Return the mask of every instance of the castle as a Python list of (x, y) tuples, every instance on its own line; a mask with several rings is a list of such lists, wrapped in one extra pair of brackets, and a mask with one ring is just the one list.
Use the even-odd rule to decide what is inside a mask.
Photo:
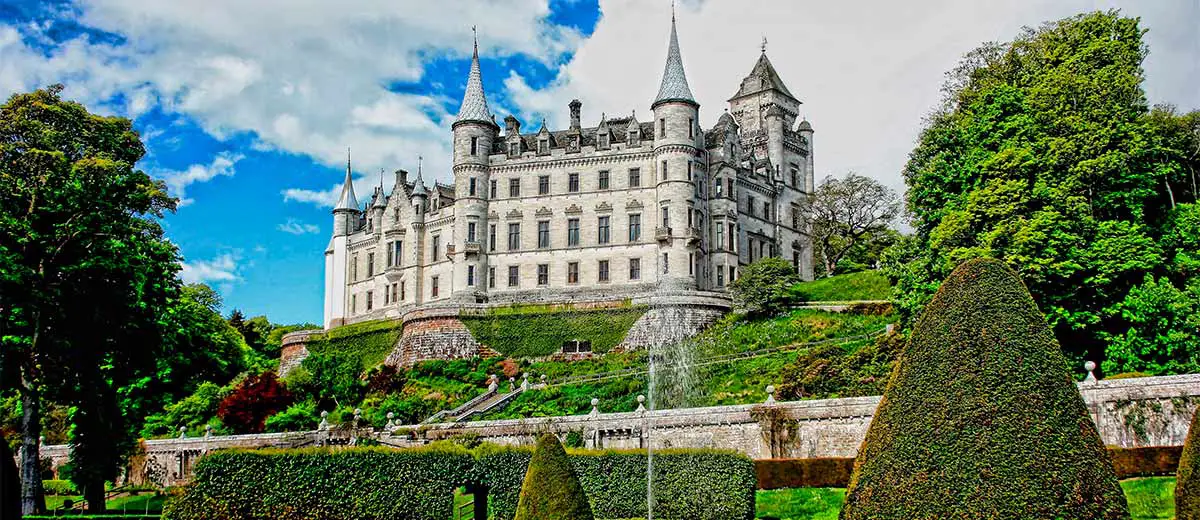
[(395, 318), (428, 306), (535, 302), (560, 303), (629, 299), (662, 291), (718, 295), (738, 276), (738, 267), (770, 255), (790, 260), (802, 278), (812, 279), (812, 244), (809, 235), (808, 197), (814, 188), (811, 124), (797, 119), (800, 102), (781, 81), (764, 50), (711, 130), (699, 126), (699, 106), (687, 84), (673, 16), (665, 69), (648, 118), (601, 116), (596, 127), (581, 127), (581, 101), (570, 101), (570, 126), (564, 130), (549, 130), (544, 122), (536, 133), (521, 133), (521, 123), (510, 114), (501, 129), (489, 109), (482, 81), (476, 44), (461, 108), (453, 125), (453, 185), (426, 185), (419, 167), (415, 179), (398, 169), (390, 196), (377, 187), (364, 208), (360, 207), (352, 187), (349, 160), (341, 195), (333, 211), (333, 237), (325, 253), (324, 328), (370, 319)]

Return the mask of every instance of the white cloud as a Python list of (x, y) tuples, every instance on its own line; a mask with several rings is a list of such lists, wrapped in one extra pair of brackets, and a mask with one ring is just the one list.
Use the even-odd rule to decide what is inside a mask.
[[(496, 56), (526, 55), (553, 64), (582, 41), (576, 30), (549, 23), (549, 0), (430, 2), (423, 0), (363, 0), (350, 4), (319, 0), (78, 0), (68, 14), (84, 25), (122, 35), (128, 44), (117, 46), (96, 42), (84, 35), (53, 47), (48, 56), (23, 42), (20, 36), (46, 43), (49, 26), (0, 26), (0, 96), (61, 81), (67, 86), (64, 95), (84, 102), (94, 109), (135, 116), (158, 106), (169, 114), (186, 114), (218, 139), (249, 131), (256, 135), (255, 150), (277, 150), (309, 156), (326, 165), (342, 164), (346, 145), (355, 148), (355, 167), (363, 172), (414, 166), (417, 155), (425, 155), (427, 179), (450, 177), (449, 125), (453, 115), (442, 106), (446, 96), (435, 83), (434, 91), (419, 95), (390, 93), (385, 84), (421, 80), (425, 63), (439, 57), (468, 58), (472, 48), (471, 25), (478, 25), (481, 54)], [(502, 78), (488, 78), (495, 89)]]
[(301, 235), (309, 233), (316, 234), (320, 232), (319, 226), (303, 222), (293, 218), (288, 218), (286, 222), (278, 225), (278, 229), (283, 232), (295, 235)]
[(230, 284), (242, 280), (239, 271), (240, 254), (236, 251), (232, 251), (220, 254), (209, 260), (196, 260), (183, 263), (179, 275), (181, 280), (186, 283)]
[(156, 176), (164, 180), (168, 187), (169, 194), (179, 198), (179, 208), (189, 205), (195, 201), (186, 196), (186, 189), (193, 184), (207, 182), (219, 176), (233, 176), (235, 172), (234, 165), (244, 157), (242, 155), (225, 152), (221, 152), (208, 164), (194, 164), (183, 170), (158, 173)]
[[(1100, 0), (1016, 0), (1008, 2), (963, 2), (952, 0), (931, 0), (920, 2), (781, 2), (765, 0), (687, 2), (677, 9), (681, 49), (690, 86), (701, 106), (702, 124), (712, 126), (759, 56), (762, 37), (768, 38), (767, 54), (791, 91), (803, 102), (799, 110), (815, 126), (814, 149), (818, 177), (855, 170), (903, 191), (900, 172), (922, 126), (922, 119), (939, 101), (943, 74), (954, 67), (962, 55), (986, 41), (1010, 41), (1021, 28), (1095, 9), (1121, 8), (1126, 15), (1140, 16), (1151, 52), (1145, 64), (1147, 92), (1152, 102), (1172, 102), (1185, 109), (1200, 108), (1200, 33), (1195, 32), (1195, 21), (1200, 18), (1200, 4), (1193, 0), (1148, 2)], [(525, 123), (536, 130), (543, 115), (555, 129), (566, 125), (569, 100), (579, 98), (583, 103), (584, 125), (595, 125), (602, 114), (628, 115), (634, 108), (642, 121), (650, 118), (649, 104), (656, 95), (666, 54), (670, 15), (669, 3), (634, 0), (600, 0), (602, 16), (593, 35), (581, 45), (554, 83), (542, 90), (531, 89), (517, 70), (502, 80)], [(495, 78), (484, 78), (489, 88), (496, 88)]]

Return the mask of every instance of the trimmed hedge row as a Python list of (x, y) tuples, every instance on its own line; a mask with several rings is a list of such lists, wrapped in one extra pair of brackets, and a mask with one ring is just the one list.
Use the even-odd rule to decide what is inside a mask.
[[(490, 516), (496, 520), (512, 520), (517, 508), (521, 486), (533, 452), (529, 447), (503, 447), (485, 444), (473, 451), (438, 443), (428, 447), (399, 450), (383, 448), (218, 451), (198, 461), (193, 482), (182, 496), (168, 500), (163, 517), (173, 520), (323, 519), (340, 520), (384, 518), (445, 520), (451, 516), (453, 490), (463, 484), (478, 484), (488, 487)], [(732, 451), (672, 449), (654, 453), (656, 517), (704, 520), (750, 520), (755, 512), (755, 467), (750, 458)], [(646, 459), (644, 451), (572, 451), (567, 452), (597, 518), (641, 518), (646, 516)]]
[[(757, 488), (763, 490), (797, 488), (847, 487), (853, 468), (855, 458), (808, 458), (804, 459), (766, 459), (754, 461), (757, 478)], [(1183, 447), (1178, 446), (1129, 448), (1108, 447), (1108, 451), (1112, 459), (1117, 478), (1121, 479), (1156, 476), (1174, 476), (1178, 467)]]
[(193, 483), (182, 496), (170, 499), (164, 508), (164, 518), (183, 520), (306, 520), (310, 519), (349, 520), (382, 518), (444, 520), (452, 516), (454, 491), (473, 468), (473, 457), (465, 448), (442, 445), (412, 449), (361, 448), (338, 450), (315, 448), (295, 450), (236, 450), (215, 452), (197, 461)]
[(620, 308), (573, 310), (533, 307), (500, 308), (490, 310), (486, 315), (459, 317), (477, 341), (509, 357), (538, 357), (551, 355), (560, 352), (564, 342), (574, 340), (590, 341), (592, 352), (605, 353), (623, 341), (630, 328), (646, 311), (645, 306), (630, 306)]

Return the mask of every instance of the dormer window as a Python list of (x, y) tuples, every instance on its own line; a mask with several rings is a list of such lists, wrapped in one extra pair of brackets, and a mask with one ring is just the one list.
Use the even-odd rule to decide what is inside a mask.
[(509, 157), (518, 157), (520, 154), (520, 141), (514, 141), (509, 144)]
[(540, 137), (538, 143), (538, 155), (544, 155), (549, 154), (549, 137)]
[(638, 132), (636, 129), (632, 129), (628, 132), (627, 141), (629, 146), (638, 146)]
[(609, 148), (609, 136), (607, 133), (603, 133), (598, 136), (598, 148), (605, 149)]

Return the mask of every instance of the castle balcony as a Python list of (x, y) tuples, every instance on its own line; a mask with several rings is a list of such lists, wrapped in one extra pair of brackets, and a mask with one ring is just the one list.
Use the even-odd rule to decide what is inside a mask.
[(655, 237), (657, 241), (662, 242), (669, 241), (672, 236), (672, 228), (668, 227), (659, 227), (655, 229)]
[(687, 227), (684, 232), (684, 237), (688, 242), (692, 244), (696, 244), (700, 243), (702, 238), (702, 234), (701, 230), (695, 227)]
[(468, 241), (464, 243), (463, 252), (467, 255), (478, 255), (482, 251), (482, 247), (481, 242), (477, 241)]
[(396, 264), (387, 266), (385, 269), (385, 273), (386, 277), (390, 280), (395, 280), (400, 278), (403, 273), (404, 268), (398, 261)]

